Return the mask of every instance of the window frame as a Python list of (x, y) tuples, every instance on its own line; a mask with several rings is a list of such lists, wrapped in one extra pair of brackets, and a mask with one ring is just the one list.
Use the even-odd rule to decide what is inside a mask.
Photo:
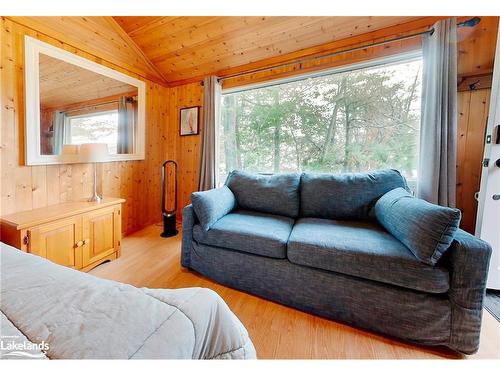
[(390, 65), (422, 59), (422, 49), (396, 54), (379, 58), (371, 59), (365, 61), (337, 66), (336, 67), (323, 69), (311, 72), (300, 73), (287, 77), (268, 80), (261, 82), (227, 88), (221, 90), (221, 96), (257, 89), (275, 86), (324, 76), (342, 73), (385, 65)]
[(101, 115), (110, 114), (116, 112), (118, 115), (118, 110), (116, 109), (111, 109), (113, 110), (109, 110), (87, 113), (89, 114), (85, 114), (70, 116), (66, 116), (66, 117), (64, 121), (65, 133), (64, 132), (65, 143), (72, 144), (71, 124), (71, 120), (80, 118), (97, 116)]

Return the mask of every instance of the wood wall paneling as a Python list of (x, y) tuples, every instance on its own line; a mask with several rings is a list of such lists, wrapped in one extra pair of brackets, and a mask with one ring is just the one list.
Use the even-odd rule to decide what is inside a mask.
[(473, 195), (480, 190), (480, 181), (482, 165), (484, 138), (489, 106), (490, 89), (477, 90), (460, 92), (458, 94), (458, 106), (459, 110), (458, 123), (457, 175), (457, 206), (462, 212), (461, 228), (474, 234), (477, 209), (477, 201)]
[[(64, 202), (82, 199), (91, 195), (92, 188), (93, 164), (54, 165), (46, 166), (24, 166), (24, 77), (23, 66), (24, 36), (29, 35), (36, 38), (138, 78), (137, 74), (109, 63), (63, 42), (32, 30), (8, 19), (2, 18), (1, 25), (1, 45), (2, 55), (1, 68), (1, 96), (2, 100), (0, 144), (1, 162), (1, 199), (0, 214), (7, 214)], [(162, 85), (147, 80), (146, 101), (146, 157), (144, 161), (133, 161), (106, 163), (98, 165), (98, 175), (102, 177), (101, 190), (104, 195), (127, 198), (123, 211), (123, 232), (129, 233), (160, 220), (161, 162), (164, 156), (165, 134), (167, 121), (168, 99), (168, 89)], [(89, 34), (85, 29), (80, 29), (80, 38), (92, 38), (96, 45), (104, 45), (98, 34), (93, 31)], [(54, 35), (60, 35), (62, 31), (58, 30)]]
[[(477, 202), (473, 195), (480, 190), (480, 179), (484, 146), (484, 139), (489, 107), (490, 89), (478, 85), (479, 90), (458, 91), (458, 137), (457, 160), (457, 207), (461, 209), (462, 215), (461, 228), (474, 234), (477, 211)], [(485, 80), (481, 76), (492, 75), (493, 69), (499, 17), (481, 17), (481, 22), (473, 28), (462, 27), (458, 29), (458, 69), (459, 81), (469, 81), (468, 77), (475, 77), (475, 81), (479, 81), (487, 87)]]
[[(190, 196), (193, 191), (197, 191), (199, 174), (201, 132), (203, 132), (202, 124), (203, 112), (203, 108), (201, 108), (200, 119), (200, 135), (179, 136), (180, 109), (185, 107), (202, 106), (203, 102), (203, 86), (198, 82), (189, 84), (175, 87), (169, 89), (168, 129), (166, 136), (166, 159), (173, 159), (177, 161), (179, 170), (178, 203), (177, 210), (181, 213), (182, 208), (190, 202)], [(171, 205), (173, 198), (170, 193), (169, 205)], [(178, 219), (180, 219), (182, 214), (178, 214)]]
[(458, 48), (458, 73), (459, 77), (464, 77), (482, 74), (491, 74), (493, 69), (496, 41), (499, 17), (489, 16), (480, 16), (481, 20), (479, 24), (474, 27), (462, 27), (457, 29), (457, 38), (459, 43)]

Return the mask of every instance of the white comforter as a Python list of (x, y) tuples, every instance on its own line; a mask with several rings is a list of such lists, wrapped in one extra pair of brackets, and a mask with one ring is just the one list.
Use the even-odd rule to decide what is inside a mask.
[[(22, 252), (1, 243), (0, 257), (1, 277), (0, 291), (1, 325), (0, 339), (4, 344), (10, 340), (27, 341), (37, 344), (47, 343), (46, 356), (51, 359), (68, 359), (154, 358), (173, 359), (179, 358), (200, 359), (243, 359), (256, 357), (255, 349), (245, 328), (224, 302), (215, 292), (205, 288), (167, 289), (139, 289), (132, 286), (98, 278), (91, 275), (54, 264), (42, 258)], [(10, 350), (2, 349), (2, 357), (7, 358), (13, 354), (6, 355)], [(30, 353), (37, 356), (36, 349)]]

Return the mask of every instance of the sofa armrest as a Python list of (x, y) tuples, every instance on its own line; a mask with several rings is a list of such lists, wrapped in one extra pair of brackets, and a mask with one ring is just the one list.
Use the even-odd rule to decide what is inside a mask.
[(182, 235), (181, 258), (181, 265), (185, 267), (190, 267), (190, 255), (192, 246), (193, 236), (193, 228), (197, 221), (196, 215), (193, 208), (192, 203), (183, 208), (182, 215)]
[(448, 294), (452, 311), (452, 323), (450, 341), (451, 346), (464, 353), (474, 353), (478, 350), (481, 324), (482, 310), (491, 253), (491, 248), (489, 244), (459, 229), (450, 247), (446, 252), (442, 264), (450, 271), (450, 287)]
[(233, 210), (236, 205), (236, 200), (231, 190), (226, 185), (221, 187), (199, 192), (193, 192), (191, 195), (191, 200), (193, 208), (203, 230), (208, 231), (212, 225), (216, 223), (221, 218)]
[(484, 241), (479, 239), (464, 231), (459, 229), (456, 234), (452, 243), (446, 254), (445, 264), (450, 273), (450, 286), (449, 297), (455, 303), (463, 307), (471, 309), (482, 309), (483, 297), (485, 291), (490, 259), (492, 250), (489, 244)]

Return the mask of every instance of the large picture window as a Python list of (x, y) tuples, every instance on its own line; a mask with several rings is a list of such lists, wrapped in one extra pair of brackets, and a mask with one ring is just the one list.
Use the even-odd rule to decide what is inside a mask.
[(297, 78), (292, 81), (274, 82), (265, 86), (223, 92), (219, 130), (219, 181), (224, 182), (227, 175), (233, 168), (265, 173), (300, 171), (325, 172), (353, 172), (396, 167), (414, 186), (417, 178), (418, 149), (420, 117), (422, 59), (416, 54), (335, 70), (321, 75)]

